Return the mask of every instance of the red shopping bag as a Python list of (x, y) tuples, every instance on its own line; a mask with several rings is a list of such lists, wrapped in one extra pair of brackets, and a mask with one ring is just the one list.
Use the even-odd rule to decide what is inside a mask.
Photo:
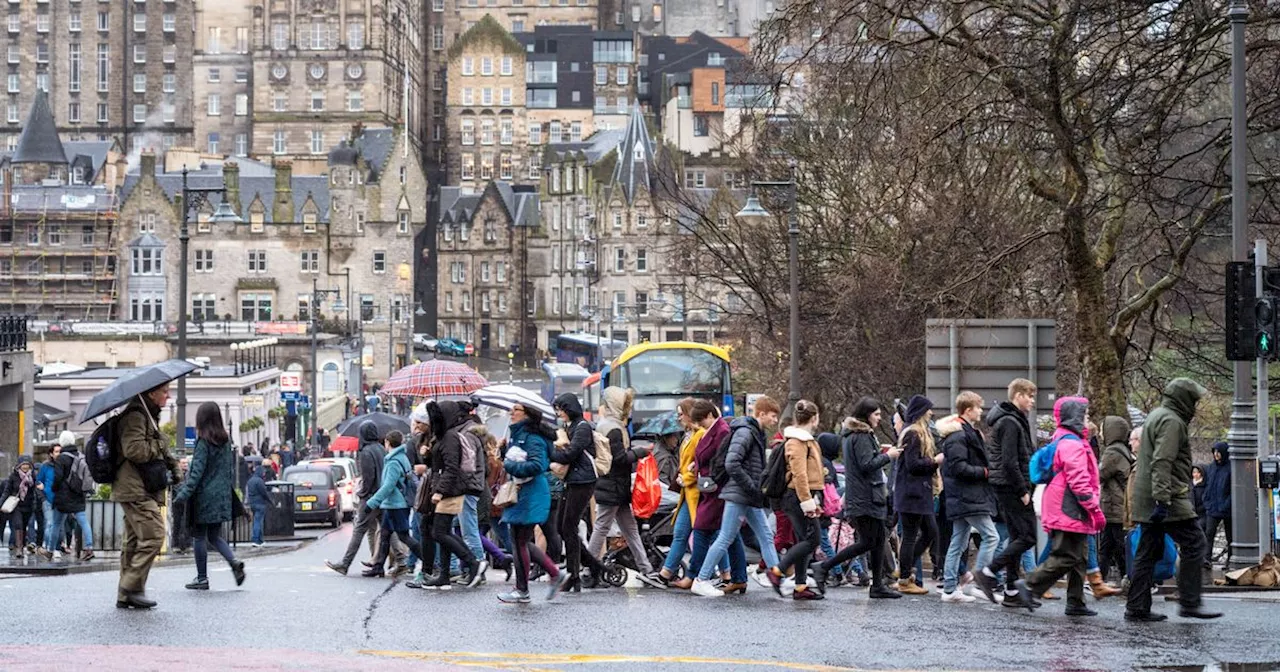
[(659, 474), (656, 460), (651, 453), (637, 462), (636, 473), (632, 493), (632, 510), (635, 517), (641, 519), (646, 519), (652, 516), (657, 510), (660, 503), (662, 491), (659, 481)]

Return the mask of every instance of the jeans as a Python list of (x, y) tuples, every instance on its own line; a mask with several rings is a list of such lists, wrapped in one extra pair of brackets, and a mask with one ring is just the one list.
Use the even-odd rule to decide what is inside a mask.
[[(773, 568), (779, 564), (779, 558), (773, 546), (773, 535), (766, 518), (764, 509), (726, 500), (719, 531), (703, 562), (697, 578), (704, 581), (710, 579), (717, 563), (735, 542), (742, 548), (740, 529), (744, 520), (751, 529), (759, 543), (760, 550), (767, 567)], [(742, 555), (745, 559), (745, 547)]]
[[(693, 530), (692, 537), (693, 541), (689, 569), (685, 576), (696, 576), (700, 574), (709, 550), (718, 536), (718, 531), (702, 530)], [(726, 560), (728, 563), (732, 583), (745, 583), (747, 579), (746, 566), (745, 547), (739, 534), (729, 546), (726, 558), (722, 557), (718, 567), (713, 568), (723, 572)]]
[(55, 510), (52, 529), (47, 532), (46, 538), (54, 540), (54, 546), (49, 550), (57, 550), (59, 541), (64, 534), (65, 524), (68, 517), (74, 517), (82, 533), (84, 549), (91, 549), (93, 544), (92, 532), (88, 522), (87, 513), (83, 511), (72, 513), (59, 512)]
[(267, 510), (267, 506), (257, 506), (252, 508), (252, 520), (251, 543), (258, 544), (263, 543), (264, 520), (266, 515)]
[(208, 545), (212, 544), (215, 549), (229, 564), (235, 564), (235, 557), (230, 547), (221, 535), (222, 525), (218, 524), (195, 524), (192, 534), (194, 555), (197, 571), (197, 580), (207, 580)]
[(477, 509), (480, 496), (472, 495), (464, 495), (462, 512), (458, 517), (463, 539), (475, 558), (481, 559), (485, 557), (484, 551), (480, 537), (478, 515)]
[(986, 515), (972, 515), (952, 520), (953, 530), (944, 565), (944, 592), (951, 593), (956, 589), (960, 567), (961, 554), (969, 544), (970, 530), (975, 528), (982, 538), (974, 567), (981, 568), (987, 566), (994, 555), (998, 540), (998, 535), (991, 517)]
[(47, 549), (51, 551), (56, 550), (56, 545), (54, 539), (56, 535), (54, 531), (54, 518), (56, 513), (51, 502), (43, 501), (44, 527), (44, 536), (42, 540), (42, 545)]
[(1163, 556), (1165, 546), (1164, 539), (1166, 534), (1170, 536), (1178, 547), (1180, 558), (1177, 571), (1177, 585), (1180, 605), (1188, 609), (1201, 606), (1201, 594), (1202, 564), (1208, 551), (1208, 543), (1199, 522), (1193, 519), (1184, 521), (1141, 524), (1141, 537), (1133, 564), (1126, 611), (1130, 613), (1150, 613), (1152, 599), (1151, 590), (1155, 565)]
[(692, 532), (692, 525), (687, 502), (682, 502), (676, 514), (673, 530), (672, 543), (662, 569), (672, 576), (676, 574), (678, 568), (685, 555), (690, 550), (690, 540)]
[[(421, 533), (420, 514), (415, 510), (411, 509), (409, 518), (410, 532), (410, 538), (419, 543), (419, 549), (421, 549), (423, 538)], [(411, 570), (415, 567), (420, 559), (416, 551), (411, 550), (404, 565)]]

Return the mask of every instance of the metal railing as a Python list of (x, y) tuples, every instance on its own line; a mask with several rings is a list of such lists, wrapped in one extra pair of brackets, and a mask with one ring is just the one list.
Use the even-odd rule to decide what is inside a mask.
[[(117, 552), (122, 550), (124, 544), (125, 526), (123, 508), (116, 501), (93, 499), (87, 501), (86, 511), (93, 541), (94, 551)], [(170, 506), (163, 509), (166, 528), (166, 543), (162, 554), (169, 554), (190, 548), (190, 533), (181, 517), (174, 518), (174, 508)], [(247, 516), (223, 525), (222, 536), (233, 546), (251, 541), (251, 523)]]
[(0, 352), (26, 351), (27, 347), (27, 318), (22, 316), (5, 315), (0, 317)]

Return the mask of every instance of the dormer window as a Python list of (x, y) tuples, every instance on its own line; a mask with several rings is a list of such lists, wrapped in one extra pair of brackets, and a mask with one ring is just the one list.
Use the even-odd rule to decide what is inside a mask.
[(72, 184), (77, 185), (83, 185), (85, 182), (84, 171), (84, 167), (76, 166), (72, 172)]
[(304, 212), (302, 219), (303, 225), (303, 233), (316, 233), (317, 214), (313, 212)]

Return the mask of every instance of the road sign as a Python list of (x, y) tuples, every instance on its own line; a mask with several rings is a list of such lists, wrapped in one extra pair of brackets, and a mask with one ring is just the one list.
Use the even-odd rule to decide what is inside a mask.
[(475, 350), (473, 344), (466, 344), (465, 349), (465, 355), (469, 356), (473, 355)]
[(294, 372), (284, 372), (280, 374), (280, 388), (282, 392), (301, 392), (302, 388), (302, 374)]
[(281, 396), (282, 401), (289, 402), (296, 402), (301, 400), (302, 396), (300, 391), (282, 391)]
[(196, 428), (192, 427), (185, 427), (185, 437), (184, 444), (187, 449), (194, 449), (196, 442)]

